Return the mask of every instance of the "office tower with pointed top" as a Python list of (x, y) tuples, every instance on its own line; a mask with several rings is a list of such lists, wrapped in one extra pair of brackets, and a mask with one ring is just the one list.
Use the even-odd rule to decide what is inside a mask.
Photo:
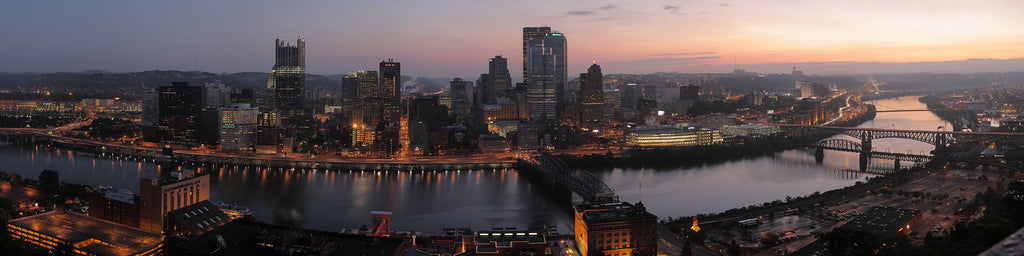
[(307, 123), (309, 114), (305, 106), (305, 41), (300, 36), (294, 45), (276, 38), (275, 49), (275, 62), (268, 81), (268, 107), (278, 112), (284, 126), (301, 126)]
[(602, 72), (600, 66), (595, 63), (588, 68), (588, 73), (580, 73), (580, 91), (578, 95), (579, 113), (580, 125), (585, 128), (594, 129), (600, 124), (604, 114), (603, 81)]
[(523, 32), (524, 54), (524, 82), (527, 87), (527, 100), (531, 110), (531, 121), (554, 123), (558, 120), (558, 115), (564, 108), (564, 91), (567, 74), (566, 64), (567, 47), (566, 38), (562, 33), (552, 32), (549, 27), (524, 27)]

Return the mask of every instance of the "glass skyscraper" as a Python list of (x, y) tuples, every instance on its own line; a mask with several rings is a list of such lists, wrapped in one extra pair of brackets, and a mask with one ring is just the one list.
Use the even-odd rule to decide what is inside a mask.
[(527, 99), (531, 114), (531, 121), (553, 123), (558, 120), (558, 115), (564, 108), (563, 103), (564, 91), (567, 75), (566, 62), (567, 48), (564, 34), (551, 32), (549, 27), (527, 27), (523, 29), (524, 35), (524, 82), (527, 87)]

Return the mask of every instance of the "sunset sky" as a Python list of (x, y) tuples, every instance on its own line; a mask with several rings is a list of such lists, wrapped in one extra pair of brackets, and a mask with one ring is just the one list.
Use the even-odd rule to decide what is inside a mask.
[[(793, 66), (813, 74), (847, 74), (869, 72), (934, 72), (1024, 71), (1024, 1), (882, 1), (762, 0), (740, 1), (558, 1), (433, 0), (429, 1), (172, 1), (13, 1), (0, 10), (0, 72), (38, 72), (100, 70), (119, 72), (159, 69), (195, 70), (197, 53), (199, 70), (214, 72), (269, 71), (273, 64), (273, 42), (277, 36), (293, 42), (298, 35), (307, 40), (307, 67), (310, 74), (335, 74), (375, 68), (379, 60), (390, 58), (402, 62), (404, 75), (474, 77), (486, 71), (488, 57), (505, 55), (514, 78), (521, 72), (521, 29), (525, 26), (548, 26), (565, 34), (568, 44), (570, 77), (583, 71), (595, 58), (606, 73), (697, 72), (729, 72), (736, 65), (751, 72), (786, 73)], [(945, 62), (939, 70), (922, 70), (922, 65), (895, 65), (888, 62)], [(962, 62), (968, 59), (996, 59)], [(879, 65), (863, 62), (887, 62)]]

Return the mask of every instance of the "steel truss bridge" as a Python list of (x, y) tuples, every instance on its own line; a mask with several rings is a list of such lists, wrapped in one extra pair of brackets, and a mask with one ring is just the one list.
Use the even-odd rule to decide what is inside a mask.
[(552, 179), (558, 184), (567, 188), (588, 202), (609, 202), (615, 200), (614, 191), (597, 176), (590, 172), (569, 167), (566, 163), (556, 157), (549, 155), (543, 155), (530, 158), (521, 158), (520, 160), (530, 165), (546, 178)]

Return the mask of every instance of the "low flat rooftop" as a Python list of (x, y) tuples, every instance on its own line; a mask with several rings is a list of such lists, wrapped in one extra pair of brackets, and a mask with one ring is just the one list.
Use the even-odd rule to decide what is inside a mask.
[(148, 251), (162, 245), (162, 236), (159, 234), (74, 213), (59, 211), (52, 211), (47, 213), (11, 220), (9, 224), (21, 228), (34, 231), (38, 233), (58, 238), (71, 243), (78, 249), (99, 255), (132, 255)]

